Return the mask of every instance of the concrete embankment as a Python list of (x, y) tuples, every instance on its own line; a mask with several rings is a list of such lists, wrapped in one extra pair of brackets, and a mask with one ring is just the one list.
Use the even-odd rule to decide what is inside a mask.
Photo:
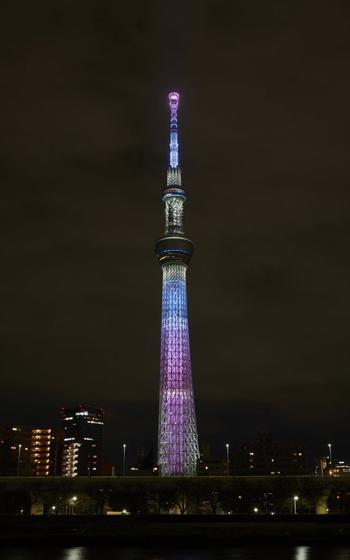
[(350, 542), (350, 515), (338, 515), (318, 516), (314, 515), (280, 516), (265, 516), (261, 515), (251, 516), (176, 516), (164, 515), (150, 516), (52, 516), (0, 516), (0, 545), (17, 544), (43, 544), (62, 545), (71, 544), (84, 545), (93, 544), (148, 545), (152, 546), (170, 541), (172, 546), (224, 545), (245, 542), (295, 542), (300, 543), (331, 542)]

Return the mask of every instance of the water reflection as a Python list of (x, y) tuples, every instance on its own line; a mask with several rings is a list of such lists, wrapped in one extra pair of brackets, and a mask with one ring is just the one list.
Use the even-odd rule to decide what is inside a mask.
[(295, 553), (294, 560), (308, 560), (309, 558), (309, 547), (305, 546), (299, 546), (295, 549)]
[(272, 546), (261, 546), (218, 548), (179, 550), (160, 549), (156, 550), (135, 548), (101, 547), (73, 547), (61, 549), (54, 548), (49, 550), (44, 548), (0, 550), (0, 559), (9, 560), (350, 560), (350, 547), (330, 547), (319, 545), (317, 546)]
[(85, 560), (86, 558), (86, 548), (84, 547), (74, 547), (69, 549), (65, 550), (62, 560)]

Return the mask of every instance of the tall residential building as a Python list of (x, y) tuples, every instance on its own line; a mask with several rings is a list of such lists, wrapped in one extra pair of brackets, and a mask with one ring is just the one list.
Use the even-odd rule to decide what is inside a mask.
[(161, 476), (188, 476), (195, 475), (199, 456), (199, 451), (192, 380), (187, 304), (186, 274), (193, 250), (193, 244), (184, 234), (184, 206), (186, 194), (182, 186), (178, 152), (177, 112), (179, 101), (179, 94), (172, 91), (169, 95), (170, 115), (170, 155), (167, 176), (167, 184), (162, 194), (165, 210), (165, 232), (163, 237), (156, 242), (155, 249), (162, 272), (162, 302), (161, 337), (159, 426), (158, 437), (158, 463)]
[(5, 476), (53, 476), (59, 473), (57, 469), (59, 450), (59, 433), (54, 428), (36, 428), (24, 426), (0, 426), (0, 475)]
[(103, 456), (103, 433), (104, 417), (102, 409), (83, 405), (77, 407), (62, 409), (61, 423), (63, 435), (62, 476), (72, 477), (79, 476), (98, 476), (102, 474)]
[(31, 445), (31, 459), (34, 476), (56, 476), (60, 474), (60, 466), (59, 462), (61, 450), (61, 440), (60, 433), (58, 430), (51, 428), (32, 428)]

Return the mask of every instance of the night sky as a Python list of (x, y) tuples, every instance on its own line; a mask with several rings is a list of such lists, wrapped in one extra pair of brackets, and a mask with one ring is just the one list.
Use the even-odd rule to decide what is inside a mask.
[(163, 208), (159, 197), (166, 180), (168, 141), (167, 92), (180, 91), (180, 156), (184, 186), (187, 191), (186, 232), (196, 245), (188, 277), (191, 348), (200, 442), (209, 442), (223, 454), (226, 440), (234, 446), (261, 430), (271, 430), (277, 438), (303, 440), (314, 454), (327, 453), (326, 443), (333, 442), (335, 456), (350, 458), (349, 430), (350, 214), (350, 76), (350, 7), (348, 1), (255, 0), (101, 1), (3, 1), (0, 27), (1, 193), (0, 216), (1, 300), (0, 327), (1, 361), (0, 422), (36, 425), (58, 424), (59, 407), (83, 402), (105, 408), (107, 456), (120, 459), (122, 441), (128, 442), (130, 454), (137, 444), (151, 445), (157, 434), (161, 275), (154, 251), (154, 240), (163, 233)]

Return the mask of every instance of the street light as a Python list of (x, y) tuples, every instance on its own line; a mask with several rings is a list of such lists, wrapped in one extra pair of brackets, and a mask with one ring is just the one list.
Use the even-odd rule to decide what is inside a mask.
[(294, 514), (297, 514), (297, 502), (299, 499), (299, 497), (298, 496), (294, 496), (293, 499), (293, 506)]
[(123, 476), (125, 476), (126, 472), (126, 443), (123, 443)]
[(20, 460), (22, 444), (19, 444), (18, 447), (17, 465), (17, 476), (19, 476), (20, 472)]
[(227, 474), (229, 477), (230, 473), (230, 444), (228, 443), (226, 443), (226, 453), (227, 467)]
[(332, 466), (332, 444), (330, 443), (328, 443), (329, 453), (329, 458), (330, 466)]
[(74, 513), (74, 507), (77, 503), (78, 498), (76, 497), (78, 496), (73, 496), (70, 501), (70, 505), (69, 510), (70, 515), (73, 515)]

